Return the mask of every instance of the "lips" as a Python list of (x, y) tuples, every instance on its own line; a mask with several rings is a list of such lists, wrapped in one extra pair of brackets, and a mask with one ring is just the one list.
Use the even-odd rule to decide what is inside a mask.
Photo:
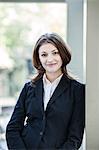
[(57, 64), (58, 63), (52, 63), (54, 64), (50, 63), (52, 64), (45, 64), (48, 66), (53, 66)]

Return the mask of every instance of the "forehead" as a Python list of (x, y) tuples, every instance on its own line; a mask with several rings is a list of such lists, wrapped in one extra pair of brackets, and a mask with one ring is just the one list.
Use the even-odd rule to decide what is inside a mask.
[(50, 52), (54, 50), (58, 50), (57, 49), (53, 44), (49, 43), (47, 43), (43, 44), (42, 46), (40, 46), (39, 50), (40, 54), (42, 52)]

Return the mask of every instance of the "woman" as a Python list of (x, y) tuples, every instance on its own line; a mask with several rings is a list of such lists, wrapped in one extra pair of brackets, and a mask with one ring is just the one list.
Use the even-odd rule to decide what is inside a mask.
[(46, 34), (41, 36), (38, 40), (34, 48), (33, 57), (33, 62), (34, 66), (38, 71), (38, 75), (31, 81), (25, 84), (22, 90), (18, 100), (11, 118), (7, 126), (6, 133), (6, 137), (7, 141), (8, 149), (23, 150), (40, 150), (38, 149), (47, 150), (53, 150), (57, 149), (70, 150), (75, 150), (79, 149), (80, 145), (81, 145), (84, 131), (85, 119), (85, 86), (69, 76), (67, 70), (66, 65), (71, 61), (71, 55), (68, 48), (62, 39), (56, 34), (52, 33), (50, 34)]

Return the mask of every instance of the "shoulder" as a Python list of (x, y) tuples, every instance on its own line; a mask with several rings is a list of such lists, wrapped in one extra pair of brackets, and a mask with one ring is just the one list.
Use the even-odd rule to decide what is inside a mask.
[(71, 84), (72, 88), (74, 94), (73, 94), (76, 99), (81, 99), (85, 100), (85, 84), (82, 83), (76, 80), (71, 80)]
[(70, 86), (71, 84), (71, 90), (73, 91), (74, 95), (78, 95), (77, 96), (81, 95), (85, 96), (85, 84), (78, 81), (74, 79), (70, 79), (70, 84), (71, 82)]
[(71, 85), (72, 86), (76, 88), (82, 88), (80, 87), (85, 88), (85, 84), (78, 81), (74, 79), (70, 79)]
[(30, 88), (31, 89), (35, 88), (35, 83), (31, 82), (33, 81), (27, 81), (29, 82), (25, 82), (23, 86), (23, 90), (24, 88), (27, 92)]
[(39, 84), (42, 80), (42, 78), (39, 79), (35, 81), (33, 80), (27, 81), (24, 85), (24, 87), (27, 89), (35, 88), (37, 84)]
[(84, 89), (85, 88), (85, 84), (78, 81), (77, 79), (69, 77), (65, 75), (63, 75), (63, 82), (67, 82), (65, 83), (69, 85), (68, 87), (72, 90), (74, 91), (74, 90), (82, 88)]

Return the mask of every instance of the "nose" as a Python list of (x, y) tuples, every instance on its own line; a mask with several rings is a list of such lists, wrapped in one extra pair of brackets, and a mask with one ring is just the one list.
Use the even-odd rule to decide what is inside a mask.
[(53, 60), (53, 56), (52, 55), (48, 55), (47, 60), (48, 62), (52, 62)]

